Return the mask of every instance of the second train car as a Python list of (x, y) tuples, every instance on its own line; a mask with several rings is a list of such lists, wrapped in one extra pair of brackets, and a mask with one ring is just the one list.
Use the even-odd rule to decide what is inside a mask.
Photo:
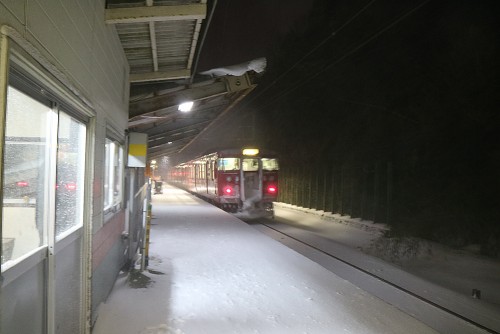
[(233, 149), (220, 150), (181, 164), (171, 170), (169, 182), (199, 196), (225, 210), (243, 218), (274, 217), (273, 203), (278, 197), (278, 176), (279, 166), (277, 157), (274, 153), (253, 148)]

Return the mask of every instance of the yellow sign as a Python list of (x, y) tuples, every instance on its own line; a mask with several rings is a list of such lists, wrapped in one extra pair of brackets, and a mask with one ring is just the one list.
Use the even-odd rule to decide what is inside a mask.
[(128, 167), (146, 167), (147, 146), (147, 142), (148, 138), (147, 134), (130, 132), (129, 134), (128, 157)]
[(130, 144), (129, 147), (129, 155), (136, 156), (146, 156), (147, 150), (147, 146), (142, 144)]

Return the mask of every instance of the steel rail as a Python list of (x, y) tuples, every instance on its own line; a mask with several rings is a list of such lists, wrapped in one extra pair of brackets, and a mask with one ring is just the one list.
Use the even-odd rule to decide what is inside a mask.
[(419, 300), (423, 302), (439, 309), (468, 323), (478, 328), (486, 331), (489, 333), (498, 333), (498, 332), (483, 325), (469, 318), (450, 309), (436, 303), (405, 288), (356, 265), (349, 262), (339, 257), (329, 253), (309, 243), (290, 235), (259, 220), (258, 224), (285, 236), (291, 239), (315, 250), (344, 264), (361, 272), (386, 284)]

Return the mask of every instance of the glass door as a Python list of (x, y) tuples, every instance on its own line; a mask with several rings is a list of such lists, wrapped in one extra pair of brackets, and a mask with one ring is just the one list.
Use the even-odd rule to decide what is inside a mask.
[[(47, 250), (49, 242), (48, 236), (51, 188), (53, 177), (50, 170), (53, 135), (56, 131), (54, 127), (54, 115), (49, 101), (37, 100), (17, 89), (9, 86), (7, 94), (6, 123), (5, 129), (2, 215), (2, 274), (6, 280), (2, 287), (2, 308), (0, 333), (42, 333), (47, 324), (46, 317), (46, 282)], [(26, 321), (27, 314), (31, 314), (30, 321)]]
[(83, 288), (82, 282), (83, 270), (83, 226), (84, 192), (86, 129), (86, 125), (60, 110), (58, 122), (55, 205), (55, 223), (54, 232), (55, 240), (54, 255), (51, 259), (54, 264), (54, 307), (54, 327), (55, 333), (79, 333), (82, 325), (81, 316)]
[(2, 193), (2, 238), (1, 267), (3, 277), (0, 319), (0, 333), (39, 333), (80, 333), (83, 325), (82, 317), (83, 307), (84, 238), (83, 229), (87, 126), (64, 110), (60, 110), (57, 103), (22, 85), (8, 86), (4, 146), (4, 163)]

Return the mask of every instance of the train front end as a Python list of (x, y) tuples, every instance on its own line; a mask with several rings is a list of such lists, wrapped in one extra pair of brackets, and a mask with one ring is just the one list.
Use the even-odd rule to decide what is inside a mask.
[(237, 216), (244, 219), (251, 219), (265, 217), (274, 217), (274, 213), (273, 202), (277, 200), (278, 192), (278, 174), (279, 170), (278, 159), (272, 154), (268, 152), (261, 152), (257, 149), (244, 149), (238, 152), (232, 151), (220, 152), (217, 165), (218, 169), (217, 172), (220, 206), (227, 211), (234, 213)]

